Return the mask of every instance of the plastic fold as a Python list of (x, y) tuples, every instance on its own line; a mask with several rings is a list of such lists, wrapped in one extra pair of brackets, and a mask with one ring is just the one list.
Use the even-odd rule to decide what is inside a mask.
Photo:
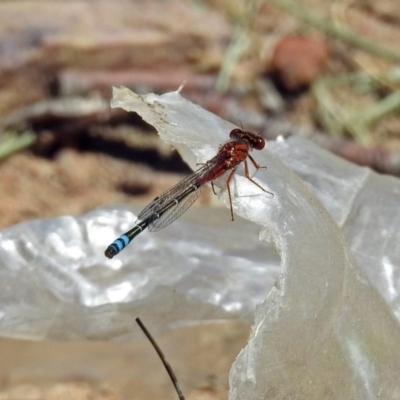
[[(268, 143), (265, 150), (252, 153), (258, 164), (268, 167), (258, 171), (254, 178), (261, 186), (274, 194), (273, 199), (244, 177), (243, 167), (239, 169), (232, 182), (233, 208), (238, 218), (233, 224), (229, 219), (229, 210), (199, 211), (179, 220), (159, 233), (143, 233), (113, 260), (105, 260), (103, 249), (116, 237), (134, 224), (135, 214), (123, 208), (104, 208), (78, 218), (69, 217), (27, 223), (2, 231), (0, 235), (0, 317), (0, 335), (11, 337), (32, 337), (46, 339), (132, 339), (132, 320), (137, 314), (149, 316), (158, 333), (180, 325), (238, 317), (254, 322), (248, 344), (239, 354), (230, 372), (230, 399), (393, 399), (399, 397), (400, 343), (399, 327), (400, 249), (400, 182), (396, 179), (379, 175), (339, 159), (300, 137)], [(234, 126), (184, 99), (178, 91), (158, 96), (154, 94), (138, 95), (125, 88), (114, 89), (112, 106), (135, 112), (156, 128), (162, 139), (172, 144), (192, 168), (214, 156)], [(229, 207), (224, 179), (217, 181), (221, 201)]]

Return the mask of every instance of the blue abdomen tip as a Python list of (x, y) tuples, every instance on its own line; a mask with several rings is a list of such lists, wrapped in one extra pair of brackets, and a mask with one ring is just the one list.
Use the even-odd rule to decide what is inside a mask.
[(111, 259), (112, 258), (116, 255), (129, 244), (130, 241), (127, 235), (123, 234), (125, 235), (122, 235), (117, 239), (109, 246), (108, 247), (105, 252), (106, 257)]

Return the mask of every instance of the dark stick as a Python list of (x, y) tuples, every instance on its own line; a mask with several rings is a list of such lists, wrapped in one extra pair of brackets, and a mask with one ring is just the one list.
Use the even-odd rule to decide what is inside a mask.
[(140, 319), (141, 318), (136, 318), (136, 321), (146, 336), (153, 346), (156, 351), (169, 375), (172, 382), (175, 388), (179, 398), (179, 400), (185, 400), (185, 398), (179, 386), (178, 380), (177, 379), (170, 365), (167, 361), (163, 353), (158, 345)]

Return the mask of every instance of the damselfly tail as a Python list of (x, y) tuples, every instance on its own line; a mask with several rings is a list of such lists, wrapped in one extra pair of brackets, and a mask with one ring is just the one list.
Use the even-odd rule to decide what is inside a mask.
[(149, 222), (148, 220), (141, 222), (115, 240), (113, 243), (108, 246), (104, 253), (107, 258), (111, 259), (120, 252), (139, 234), (148, 226)]

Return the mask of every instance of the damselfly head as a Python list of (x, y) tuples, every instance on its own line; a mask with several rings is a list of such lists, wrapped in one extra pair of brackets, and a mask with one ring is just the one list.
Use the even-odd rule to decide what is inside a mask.
[(262, 150), (265, 146), (265, 140), (260, 135), (247, 131), (238, 128), (234, 128), (230, 133), (230, 138), (233, 140), (245, 140), (250, 144), (251, 148), (253, 148), (257, 150)]

